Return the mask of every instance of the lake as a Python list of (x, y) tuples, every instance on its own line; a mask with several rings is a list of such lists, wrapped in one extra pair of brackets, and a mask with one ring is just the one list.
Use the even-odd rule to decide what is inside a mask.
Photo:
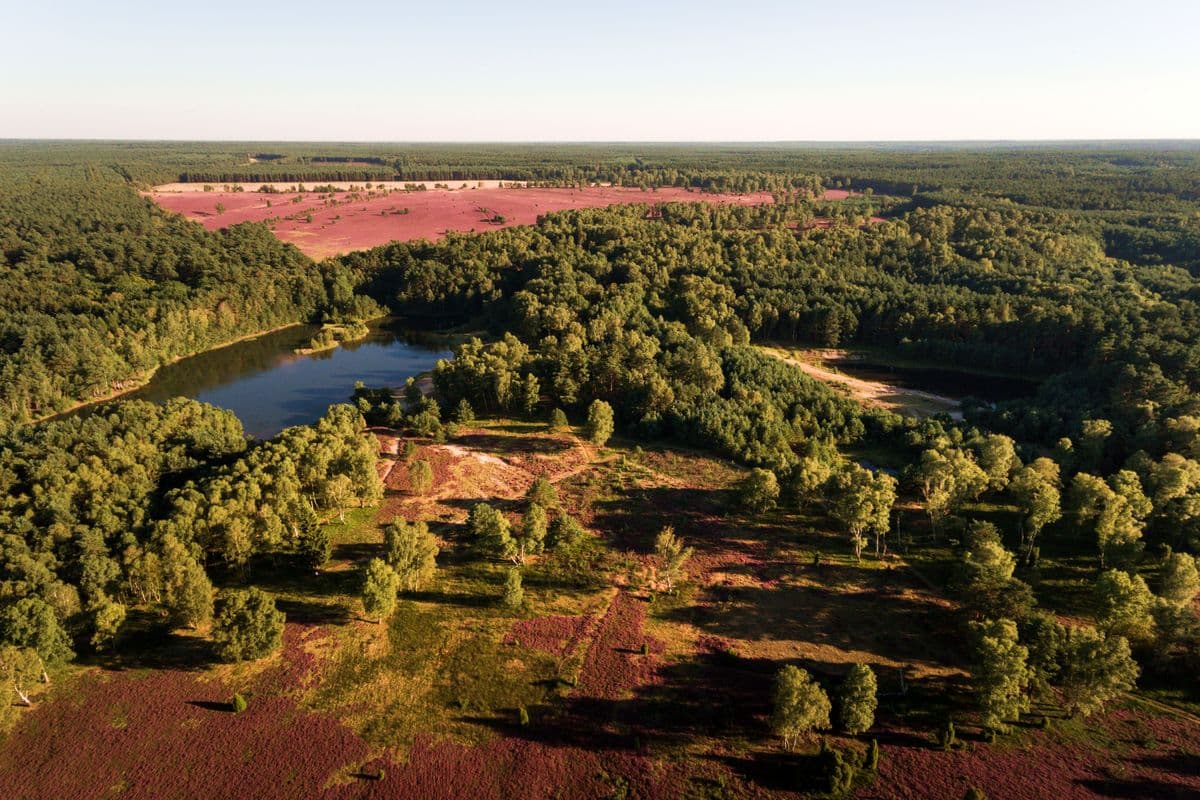
[(371, 324), (368, 338), (307, 356), (294, 353), (295, 348), (305, 347), (320, 327), (312, 325), (299, 325), (180, 360), (159, 369), (148, 384), (122, 397), (160, 402), (175, 396), (185, 396), (235, 412), (247, 433), (258, 438), (269, 438), (288, 426), (311, 423), (323, 415), (329, 405), (348, 401), (358, 380), (370, 386), (402, 386), (407, 378), (431, 370), (438, 360), (452, 355), (444, 342), (436, 342), (401, 327), (399, 320), (385, 319)]
[(1040, 383), (1038, 379), (982, 373), (942, 367), (909, 365), (897, 366), (873, 359), (869, 356), (850, 355), (846, 357), (826, 359), (824, 363), (853, 377), (882, 382), (890, 385), (936, 393), (959, 399), (970, 396), (990, 402), (997, 402), (1033, 396), (1037, 391)]

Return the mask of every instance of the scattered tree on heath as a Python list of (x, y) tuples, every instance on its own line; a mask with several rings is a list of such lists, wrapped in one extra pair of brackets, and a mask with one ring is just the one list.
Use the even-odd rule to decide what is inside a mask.
[(1171, 553), (1165, 562), (1161, 572), (1159, 596), (1168, 603), (1181, 608), (1190, 605), (1200, 590), (1200, 572), (1197, 568), (1196, 560), (1193, 556), (1183, 553)]
[(738, 487), (739, 500), (742, 507), (751, 512), (762, 513), (769, 511), (775, 507), (780, 495), (780, 489), (777, 477), (772, 471), (760, 468), (754, 468)]
[(216, 653), (224, 661), (254, 660), (270, 654), (281, 647), (285, 615), (276, 609), (274, 599), (256, 587), (248, 590), (232, 592), (225, 600), (216, 617), (212, 636)]
[(399, 580), (394, 570), (382, 559), (374, 558), (369, 562), (365, 572), (362, 593), (362, 602), (365, 614), (379, 623), (391, 614), (395, 607)]
[(830, 482), (830, 514), (840, 522), (850, 535), (856, 558), (860, 556), (866, 541), (864, 534), (869, 531), (875, 532), (876, 554), (880, 554), (882, 537), (891, 529), (891, 511), (896, 499), (896, 480), (888, 475), (871, 471), (856, 464), (850, 464)]
[(973, 675), (984, 724), (991, 728), (1004, 728), (1007, 722), (1017, 720), (1020, 714), (1029, 709), (1029, 700), (1026, 692), (1030, 679), (1027, 663), (1028, 649), (1019, 643), (1016, 625), (1011, 620), (1001, 619), (972, 624), (975, 641)]
[(514, 558), (517, 553), (517, 546), (511, 534), (511, 525), (502, 513), (487, 503), (478, 503), (473, 507), (469, 517), (468, 524), (476, 548), (485, 555), (497, 558)]
[(427, 523), (423, 521), (409, 522), (402, 519), (395, 519), (384, 528), (384, 558), (397, 576), (397, 586), (400, 591), (417, 591), (425, 587), (436, 573), (436, 560), (439, 550), (436, 538), (430, 533)]
[(516, 541), (517, 545), (516, 557), (519, 563), (524, 563), (526, 556), (543, 552), (549, 524), (549, 519), (545, 509), (540, 505), (535, 503), (530, 505), (522, 520), (520, 531)]
[(546, 509), (555, 509), (559, 507), (559, 500), (557, 492), (553, 484), (543, 476), (539, 476), (534, 481), (524, 497), (528, 503), (539, 505)]
[(1155, 599), (1141, 575), (1132, 575), (1120, 570), (1106, 570), (1097, 580), (1094, 588), (1097, 627), (1107, 635), (1122, 636), (1133, 642), (1148, 642), (1154, 637), (1154, 623), (1152, 613)]
[(1089, 626), (1069, 630), (1062, 648), (1060, 682), (1063, 701), (1069, 713), (1087, 716), (1102, 710), (1106, 704), (1121, 694), (1134, 688), (1139, 672), (1138, 667), (1132, 657), (1128, 641), (1120, 635), (1104, 635)]
[(432, 487), (433, 477), (433, 469), (427, 460), (415, 460), (408, 465), (407, 470), (410, 489), (415, 495), (426, 495)]
[(503, 593), (503, 601), (505, 606), (511, 609), (517, 609), (521, 608), (524, 602), (524, 592), (522, 582), (522, 577), (520, 569), (516, 567), (512, 567), (506, 571), (505, 583)]
[(878, 702), (877, 697), (877, 682), (875, 674), (868, 665), (859, 663), (852, 666), (842, 684), (839, 693), (839, 721), (843, 730), (851, 734), (860, 734), (869, 729), (874, 723), (874, 717)]
[(614, 416), (612, 406), (602, 400), (594, 400), (588, 408), (585, 429), (586, 438), (594, 444), (602, 446), (607, 443), (614, 430)]
[(673, 526), (666, 526), (658, 534), (655, 541), (655, 554), (657, 562), (658, 577), (665, 583), (666, 591), (673, 592), (675, 584), (684, 578), (683, 567), (693, 554), (693, 548), (684, 546), (682, 540), (675, 534)]
[(792, 751), (803, 737), (815, 730), (824, 730), (830, 727), (831, 703), (826, 693), (811, 677), (806, 671), (789, 664), (778, 672), (775, 680), (773, 710), (771, 721), (772, 730), (783, 739), (785, 746)]

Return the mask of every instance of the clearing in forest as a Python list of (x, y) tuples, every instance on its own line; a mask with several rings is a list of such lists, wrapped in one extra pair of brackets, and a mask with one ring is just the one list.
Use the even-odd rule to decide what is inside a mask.
[(290, 242), (315, 259), (400, 241), (416, 239), (438, 240), (450, 232), (484, 231), (516, 225), (533, 224), (540, 215), (557, 211), (636, 203), (687, 202), (756, 205), (773, 202), (771, 194), (764, 192), (748, 194), (714, 194), (673, 187), (644, 190), (630, 187), (592, 186), (581, 188), (498, 188), (494, 182), (467, 181), (450, 183), (455, 188), (406, 191), (398, 184), (374, 184), (367, 190), (364, 183), (351, 192), (348, 184), (331, 184), (337, 191), (318, 192), (281, 191), (260, 193), (256, 184), (235, 184), (243, 189), (225, 192), (223, 184), (205, 192), (199, 184), (171, 184), (155, 188), (148, 196), (161, 206), (200, 222), (211, 231), (247, 221), (266, 221), (282, 241)]

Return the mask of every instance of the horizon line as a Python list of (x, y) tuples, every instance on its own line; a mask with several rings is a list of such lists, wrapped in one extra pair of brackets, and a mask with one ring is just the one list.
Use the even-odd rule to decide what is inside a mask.
[(1200, 146), (1200, 137), (1143, 137), (1059, 138), (937, 139), (568, 139), (548, 140), (526, 139), (427, 139), (423, 140), (351, 139), (196, 138), (86, 137), (56, 137), (0, 136), (0, 144), (17, 143), (62, 142), (73, 143), (276, 144), (397, 145), (649, 145), (806, 145), (810, 146), (845, 145), (965, 145), (1060, 144), (1192, 144)]

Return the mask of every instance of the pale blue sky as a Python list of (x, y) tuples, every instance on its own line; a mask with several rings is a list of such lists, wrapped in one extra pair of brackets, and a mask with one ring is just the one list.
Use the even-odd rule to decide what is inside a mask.
[(352, 140), (880, 140), (1122, 138), (1200, 138), (1200, 0), (993, 2), (830, 0), (711, 2), (545, 2), (538, 0), (394, 2), (254, 2), (41, 2), (0, 0), (0, 137)]

